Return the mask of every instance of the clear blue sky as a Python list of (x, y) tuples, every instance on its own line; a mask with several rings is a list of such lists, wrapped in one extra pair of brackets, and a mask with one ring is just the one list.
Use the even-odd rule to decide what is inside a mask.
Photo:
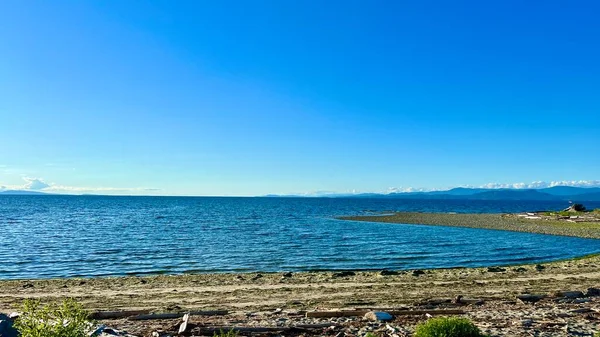
[(435, 188), (462, 185), (562, 180), (595, 180), (600, 176), (600, 3), (596, 1), (119, 1), (60, 1), (0, 0), (0, 185), (12, 187), (39, 179), (55, 189), (133, 194), (216, 195), (251, 195), (321, 191), (383, 191), (393, 186)]

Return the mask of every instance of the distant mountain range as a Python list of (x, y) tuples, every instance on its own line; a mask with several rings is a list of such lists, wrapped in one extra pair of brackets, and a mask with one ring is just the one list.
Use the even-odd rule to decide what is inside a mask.
[(47, 195), (50, 193), (39, 192), (39, 191), (19, 190), (3, 190), (5, 191), (0, 191), (0, 194), (9, 195)]
[[(588, 188), (564, 186), (556, 186), (554, 187), (539, 189), (494, 189), (472, 188), (455, 188), (445, 191), (417, 192), (402, 192), (385, 194), (375, 193), (349, 194), (330, 194), (320, 195), (319, 197), (341, 198), (375, 198), (398, 199), (451, 199), (474, 200), (533, 200), (537, 201), (554, 200), (558, 200), (578, 202), (589, 201), (600, 201), (600, 188), (596, 187), (592, 188)], [(276, 195), (269, 195), (269, 197), (283, 197)], [(296, 197), (304, 197), (301, 195), (295, 195)], [(287, 195), (286, 197), (294, 197), (294, 196)]]
[[(316, 196), (298, 195), (267, 195), (264, 197), (317, 197), (340, 198), (374, 198), (397, 199), (449, 199), (472, 200), (528, 200), (543, 201), (550, 200), (579, 202), (592, 201), (600, 201), (600, 187), (586, 188), (581, 187), (559, 186), (540, 189), (495, 189), (473, 188), (455, 188), (445, 191), (415, 192), (402, 192), (385, 194), (381, 193), (341, 194), (324, 194)], [(53, 195), (45, 192), (23, 190), (7, 190), (0, 191), (0, 195)]]

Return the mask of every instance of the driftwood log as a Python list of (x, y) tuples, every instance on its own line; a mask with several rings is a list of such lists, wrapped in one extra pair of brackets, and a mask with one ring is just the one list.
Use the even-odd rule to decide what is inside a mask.
[(132, 320), (141, 320), (164, 319), (173, 319), (185, 317), (183, 316), (187, 314), (191, 316), (218, 316), (227, 315), (229, 311), (223, 310), (215, 310), (213, 311), (193, 311), (185, 313), (155, 313), (132, 316), (127, 319)]

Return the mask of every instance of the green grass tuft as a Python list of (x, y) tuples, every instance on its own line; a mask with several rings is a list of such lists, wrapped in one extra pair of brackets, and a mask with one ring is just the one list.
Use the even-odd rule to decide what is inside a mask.
[(415, 332), (415, 337), (481, 337), (485, 336), (481, 332), (475, 325), (466, 318), (450, 317), (441, 317), (439, 318), (434, 318), (418, 325)]
[(92, 322), (88, 320), (88, 313), (83, 309), (82, 305), (71, 299), (63, 301), (62, 304), (41, 305), (40, 301), (28, 299), (24, 301), (21, 314), (16, 320), (14, 325), (21, 337), (86, 337), (89, 330), (92, 326)]
[(239, 332), (235, 330), (232, 329), (226, 332), (222, 330), (218, 333), (215, 332), (213, 336), (214, 337), (237, 337), (239, 334)]

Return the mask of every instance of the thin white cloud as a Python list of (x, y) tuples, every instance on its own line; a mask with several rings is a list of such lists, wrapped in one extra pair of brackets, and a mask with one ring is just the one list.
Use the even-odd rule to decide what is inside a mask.
[(417, 188), (411, 187), (389, 187), (385, 193), (389, 194), (392, 193), (409, 193), (422, 192), (426, 192), (436, 190), (436, 189)]
[(18, 190), (39, 191), (51, 193), (78, 194), (87, 193), (92, 194), (96, 193), (101, 194), (146, 194), (159, 191), (161, 190), (154, 188), (132, 187), (91, 187), (71, 186), (61, 185), (53, 183), (46, 183), (43, 179), (24, 176), (22, 179), (26, 182), (22, 185), (4, 185), (0, 186), (0, 190)]
[[(558, 186), (585, 187), (583, 188), (600, 187), (600, 180), (575, 180), (571, 181), (554, 181), (548, 182), (540, 181), (536, 181), (529, 183), (488, 183), (480, 186), (466, 185), (462, 185), (457, 187), (492, 189), (540, 189)], [(448, 189), (435, 189), (407, 187), (390, 187), (384, 193), (388, 194), (393, 193), (407, 193), (420, 192), (443, 191)]]
[(51, 192), (79, 193), (100, 193), (104, 192), (121, 193), (130, 193), (137, 192), (135, 193), (146, 192), (153, 192), (160, 191), (160, 189), (152, 188), (134, 188), (106, 187), (80, 187), (51, 184), (48, 188), (44, 189), (44, 191)]
[(600, 180), (581, 180), (577, 181), (550, 181), (552, 182), (537, 181), (529, 183), (491, 183), (480, 186), (480, 188), (499, 189), (503, 188), (514, 189), (539, 189), (560, 186), (583, 187), (600, 187)]

